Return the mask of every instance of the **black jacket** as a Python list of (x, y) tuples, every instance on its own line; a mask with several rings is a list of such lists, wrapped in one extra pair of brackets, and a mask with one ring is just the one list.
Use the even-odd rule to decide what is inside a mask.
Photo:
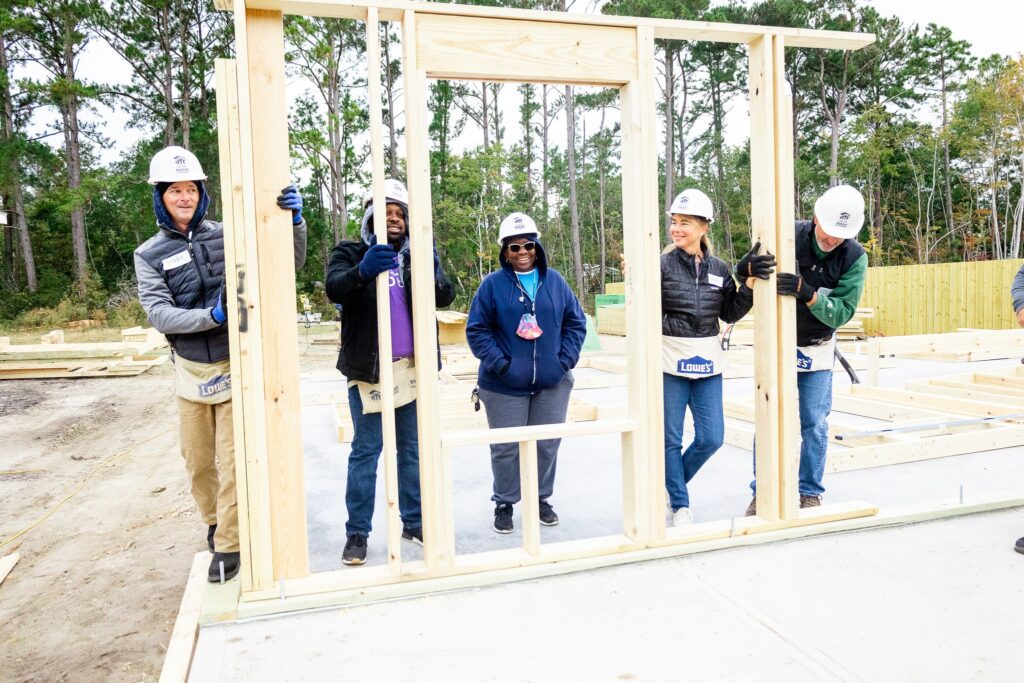
[[(813, 221), (796, 221), (795, 228), (796, 256), (800, 276), (816, 290), (821, 289), (831, 290), (837, 286), (841, 278), (865, 252), (863, 247), (854, 239), (846, 239), (822, 260), (818, 259), (814, 251), (814, 234)], [(817, 319), (806, 305), (797, 305), (797, 342), (799, 346), (817, 345), (829, 340), (836, 330)]]
[[(327, 271), (326, 292), (329, 300), (342, 305), (342, 341), (337, 366), (338, 370), (349, 380), (379, 383), (377, 312), (374, 280), (364, 281), (358, 270), (358, 266), (369, 247), (364, 241), (342, 241), (333, 249)], [(455, 297), (454, 289), (441, 268), (437, 267), (434, 274), (436, 307), (445, 307), (451, 304)], [(412, 283), (409, 252), (403, 248), (400, 259), (404, 282)], [(413, 311), (411, 286), (404, 289), (409, 312)], [(438, 349), (438, 362), (440, 365), (440, 353)]]
[[(694, 256), (674, 247), (669, 253), (661, 255), (662, 303), (662, 335), (677, 337), (707, 337), (719, 334), (719, 319), (729, 323), (738, 322), (753, 306), (753, 292), (742, 284), (738, 290), (729, 265), (720, 258), (708, 254), (705, 249), (698, 277)], [(721, 285), (712, 284), (711, 279), (721, 278)]]

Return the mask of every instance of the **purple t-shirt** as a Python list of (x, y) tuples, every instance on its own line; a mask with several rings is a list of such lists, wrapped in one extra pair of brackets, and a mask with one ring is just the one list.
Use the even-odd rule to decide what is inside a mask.
[(393, 359), (413, 357), (413, 336), (412, 321), (405, 295), (405, 288), (398, 267), (389, 271), (389, 284), (392, 348)]

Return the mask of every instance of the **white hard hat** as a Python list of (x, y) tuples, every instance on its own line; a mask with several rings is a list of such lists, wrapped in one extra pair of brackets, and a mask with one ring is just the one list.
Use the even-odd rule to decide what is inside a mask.
[(854, 188), (848, 185), (838, 185), (825, 192), (815, 203), (814, 214), (822, 230), (831, 237), (844, 239), (855, 238), (863, 225), (865, 204), (862, 195)]
[(503, 245), (505, 239), (510, 237), (531, 234), (539, 238), (540, 234), (533, 219), (522, 212), (513, 212), (503, 219), (500, 225), (498, 239), (498, 244)]
[(686, 189), (677, 195), (674, 200), (668, 213), (673, 214), (691, 215), (705, 219), (710, 223), (713, 222), (713, 206), (710, 198), (700, 190), (694, 189)]
[[(398, 180), (389, 178), (384, 181), (385, 200), (398, 202), (408, 207), (408, 192), (404, 184)], [(372, 186), (368, 193), (363, 200), (363, 208), (368, 207), (373, 201), (373, 192)]]
[(172, 183), (180, 181), (199, 181), (207, 178), (198, 159), (194, 154), (180, 146), (169, 146), (156, 153), (150, 163), (149, 183), (154, 185), (163, 182)]

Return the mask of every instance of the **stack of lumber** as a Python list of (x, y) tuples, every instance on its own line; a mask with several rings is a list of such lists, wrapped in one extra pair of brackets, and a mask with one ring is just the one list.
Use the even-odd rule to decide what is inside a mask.
[[(858, 308), (853, 318), (837, 330), (837, 340), (842, 341), (851, 341), (865, 339), (864, 320), (874, 317), (874, 310), (870, 308)], [(730, 331), (730, 347), (745, 346), (752, 346), (754, 337), (754, 317), (752, 313), (746, 316), (735, 324)], [(724, 332), (728, 326), (722, 322), (721, 326)]]
[(28, 379), (127, 376), (137, 375), (168, 360), (168, 355), (153, 355), (153, 351), (167, 345), (166, 338), (151, 328), (136, 327), (123, 330), (121, 342), (75, 343), (63, 343), (63, 331), (57, 330), (42, 336), (43, 344), (10, 344), (10, 337), (0, 337), (0, 379)]
[[(898, 464), (1020, 446), (1024, 445), (1024, 367), (1017, 365), (986, 372), (975, 372), (947, 377), (936, 377), (911, 382), (900, 388), (854, 385), (834, 388), (833, 412), (829, 420), (829, 442), (826, 472), (837, 472)], [(728, 398), (723, 403), (726, 420), (726, 443), (749, 449), (753, 438), (754, 407), (751, 399)], [(875, 423), (866, 427), (864, 418)]]

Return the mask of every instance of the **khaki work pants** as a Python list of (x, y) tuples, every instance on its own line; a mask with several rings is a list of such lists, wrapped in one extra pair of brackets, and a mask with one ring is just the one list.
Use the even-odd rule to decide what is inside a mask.
[(181, 451), (191, 482), (192, 494), (204, 522), (208, 525), (218, 524), (213, 543), (217, 552), (236, 552), (240, 551), (239, 540), (233, 431), (232, 404), (230, 400), (215, 404), (204, 404), (177, 397), (179, 417)]

